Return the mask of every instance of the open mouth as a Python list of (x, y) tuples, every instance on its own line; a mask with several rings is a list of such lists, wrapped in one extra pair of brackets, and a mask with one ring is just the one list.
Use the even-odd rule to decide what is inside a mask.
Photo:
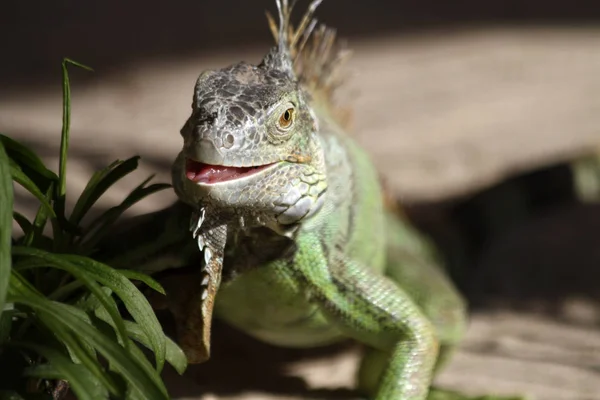
[(247, 167), (235, 167), (206, 164), (189, 159), (186, 159), (186, 177), (190, 180), (196, 183), (212, 184), (234, 180), (249, 176), (259, 172), (273, 165), (273, 163), (259, 166)]

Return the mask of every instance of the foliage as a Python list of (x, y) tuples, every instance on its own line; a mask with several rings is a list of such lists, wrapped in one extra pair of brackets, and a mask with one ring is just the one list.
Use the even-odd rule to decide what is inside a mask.
[[(0, 398), (58, 398), (65, 381), (78, 399), (168, 399), (168, 393), (159, 375), (166, 360), (181, 374), (186, 368), (186, 359), (180, 348), (165, 335), (151, 306), (138, 287), (144, 284), (164, 295), (162, 287), (151, 278), (136, 272), (115, 269), (98, 261), (97, 246), (124, 211), (143, 198), (170, 186), (165, 184), (150, 184), (151, 177), (135, 188), (122, 203), (109, 209), (86, 224), (81, 223), (99, 198), (115, 183), (136, 169), (139, 157), (115, 162), (93, 175), (68, 216), (65, 209), (67, 160), (70, 120), (70, 86), (67, 66), (72, 65), (86, 69), (90, 68), (65, 58), (62, 65), (63, 77), (63, 122), (58, 175), (48, 169), (37, 155), (24, 145), (4, 135), (0, 135), (0, 365)], [(39, 201), (39, 209), (32, 221), (13, 209), (13, 181), (24, 188)], [(23, 235), (13, 239), (13, 219), (21, 228)], [(147, 358), (140, 345), (153, 352), (153, 363)]]

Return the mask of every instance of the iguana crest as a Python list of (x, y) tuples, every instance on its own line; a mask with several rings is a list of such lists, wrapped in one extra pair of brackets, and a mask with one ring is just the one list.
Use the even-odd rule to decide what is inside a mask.
[(270, 13), (266, 12), (270, 29), (277, 45), (262, 62), (269, 67), (285, 71), (296, 79), (301, 86), (307, 91), (320, 106), (328, 107), (343, 125), (348, 121), (348, 111), (341, 108), (334, 99), (335, 91), (344, 81), (343, 68), (351, 53), (336, 37), (336, 30), (318, 22), (313, 16), (322, 0), (313, 0), (309, 5), (305, 13), (296, 27), (293, 26), (291, 19), (293, 9), (297, 1), (292, 0), (291, 4), (286, 0), (276, 0), (279, 20), (279, 25)]

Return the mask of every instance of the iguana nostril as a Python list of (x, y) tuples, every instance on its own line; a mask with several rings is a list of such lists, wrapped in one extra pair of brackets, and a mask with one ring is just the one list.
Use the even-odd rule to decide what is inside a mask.
[(223, 143), (223, 146), (228, 149), (232, 147), (234, 143), (235, 138), (234, 137), (232, 134), (227, 134)]

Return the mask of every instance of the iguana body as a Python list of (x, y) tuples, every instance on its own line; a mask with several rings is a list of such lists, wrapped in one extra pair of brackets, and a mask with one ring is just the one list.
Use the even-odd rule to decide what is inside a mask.
[(462, 300), (436, 264), (435, 256), (424, 240), (401, 217), (386, 208), (379, 177), (368, 155), (343, 131), (330, 98), (340, 54), (334, 49), (332, 32), (324, 28), (315, 32), (314, 40), (304, 47), (314, 27), (310, 17), (320, 1), (312, 1), (309, 12), (294, 31), (289, 22), (290, 9), (286, 1), (278, 2), (280, 26), (273, 29), (279, 42), (258, 66), (243, 63), (201, 75), (195, 89), (192, 114), (181, 131), (185, 144), (173, 167), (173, 184), (180, 199), (195, 210), (190, 229), (204, 254), (195, 293), (171, 293), (168, 300), (177, 320), (180, 342), (191, 362), (202, 362), (210, 356), (210, 323), (214, 312), (219, 317), (260, 340), (283, 346), (308, 347), (323, 345), (350, 336), (368, 347), (360, 372), (359, 388), (372, 399), (425, 400), (441, 353), (455, 344), (464, 330), (465, 312)]

